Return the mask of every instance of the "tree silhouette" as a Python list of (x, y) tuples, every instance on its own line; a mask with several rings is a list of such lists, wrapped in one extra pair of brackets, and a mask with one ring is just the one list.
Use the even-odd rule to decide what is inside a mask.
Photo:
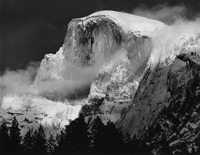
[(125, 144), (123, 139), (123, 135), (121, 133), (110, 120), (105, 127), (104, 134), (105, 139), (104, 140), (104, 148), (106, 152), (111, 153), (122, 153), (124, 150), (125, 152), (124, 148)]
[(33, 148), (35, 144), (35, 138), (33, 134), (33, 130), (31, 129), (29, 129), (25, 136), (23, 140), (23, 149), (25, 154), (29, 154), (33, 152)]
[(10, 149), (11, 151), (10, 146), (11, 142), (10, 138), (8, 134), (8, 130), (6, 126), (6, 124), (4, 121), (2, 125), (1, 124), (0, 133), (0, 154), (9, 154), (11, 153)]
[(87, 124), (85, 122), (84, 117), (85, 116), (81, 115), (76, 120), (72, 121), (70, 125), (66, 127), (65, 134), (66, 132), (66, 143), (68, 146), (68, 152), (79, 153), (86, 153), (88, 150), (88, 146), (89, 144), (88, 139)]
[(123, 139), (123, 135), (121, 133), (115, 126), (112, 122), (109, 121), (107, 124), (108, 125), (104, 125), (99, 117), (97, 117), (93, 124), (91, 129), (91, 133), (93, 137), (92, 153), (108, 154), (112, 153), (117, 154), (126, 152), (125, 151), (125, 143)]
[(16, 118), (17, 117), (14, 117), (12, 123), (12, 125), (10, 129), (10, 138), (11, 142), (10, 144), (10, 148), (12, 148), (11, 150), (11, 154), (20, 154), (22, 149), (21, 144), (20, 144), (22, 139), (20, 135), (20, 129), (18, 127), (18, 122)]
[(41, 154), (42, 155), (47, 154), (47, 149), (46, 145), (47, 141), (46, 143), (46, 138), (43, 127), (41, 126), (43, 125), (40, 125), (38, 131), (36, 131), (34, 132), (35, 144), (33, 148), (33, 153), (37, 154)]
[(81, 115), (77, 119), (71, 122), (69, 126), (66, 126), (65, 132), (62, 132), (61, 135), (59, 145), (55, 150), (55, 154), (73, 153), (78, 154), (84, 154), (88, 152), (88, 147), (89, 143), (88, 138), (87, 125), (85, 122), (84, 117), (85, 116)]
[(101, 153), (103, 148), (101, 147), (103, 146), (105, 141), (104, 140), (104, 125), (99, 117), (97, 116), (98, 117), (94, 120), (93, 125), (92, 123), (89, 130), (90, 134), (89, 136), (90, 140), (90, 149), (92, 153), (97, 153), (97, 152)]
[(66, 135), (65, 131), (61, 131), (60, 135), (58, 135), (56, 139), (58, 143), (58, 146), (55, 147), (53, 154), (63, 154), (67, 152), (68, 148), (68, 146), (66, 146)]
[(53, 154), (56, 143), (56, 141), (51, 134), (50, 136), (47, 143), (47, 151), (49, 154)]
[[(109, 121), (106, 126), (104, 125), (99, 117), (96, 117), (96, 119), (92, 121), (92, 123), (88, 125), (85, 123), (84, 118), (81, 114), (80, 117), (75, 120), (71, 122), (69, 126), (66, 126), (65, 131), (62, 131), (60, 135), (57, 139), (58, 139), (58, 145), (55, 149), (55, 150), (53, 154), (57, 155), (58, 154), (126, 154), (124, 153), (129, 154), (135, 153), (133, 154), (142, 153), (150, 153), (146, 144), (139, 140), (135, 137), (132, 140), (129, 135), (122, 135), (122, 133), (117, 129), (113, 123)], [(144, 150), (141, 149), (146, 149)]]

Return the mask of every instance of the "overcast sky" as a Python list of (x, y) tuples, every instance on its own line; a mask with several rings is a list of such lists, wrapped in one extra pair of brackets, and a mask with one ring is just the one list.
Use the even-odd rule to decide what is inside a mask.
[(168, 3), (168, 5), (172, 6), (184, 3), (186, 7), (190, 10), (190, 16), (193, 16), (194, 13), (197, 13), (200, 7), (200, 0), (180, 0), (169, 0), (168, 2), (165, 0), (0, 0), (0, 72), (4, 71), (7, 68), (14, 70), (15, 69), (24, 68), (31, 61), (39, 61), (43, 58), (45, 53), (55, 53), (59, 48), (62, 44), (65, 36), (68, 22), (73, 18), (83, 17), (92, 13), (96, 11), (103, 10), (114, 10), (118, 11), (131, 12), (137, 7), (141, 6), (152, 7), (159, 4)]

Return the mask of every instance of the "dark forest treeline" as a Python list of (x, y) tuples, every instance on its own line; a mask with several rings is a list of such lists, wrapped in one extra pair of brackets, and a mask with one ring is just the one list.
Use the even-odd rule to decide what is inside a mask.
[[(108, 122), (106, 126), (103, 124), (100, 118), (97, 117), (90, 125), (86, 124), (83, 115), (80, 115), (80, 117), (71, 122), (55, 139), (52, 135), (47, 139), (44, 130), (41, 125), (36, 132), (31, 129), (30, 128), (23, 139), (20, 135), (20, 130), (16, 118), (13, 119), (11, 127), (7, 129), (6, 123), (3, 123), (0, 128), (0, 154), (3, 155), (21, 154), (24, 155), (58, 155), (81, 154), (90, 154), (94, 155), (99, 154), (131, 154), (140, 155), (138, 154), (146, 155), (151, 154), (153, 148), (147, 146), (145, 141), (139, 141), (135, 136), (133, 139), (127, 138), (130, 136), (124, 136), (115, 126), (112, 122)], [(164, 141), (161, 145), (166, 146), (162, 153), (163, 155), (167, 155), (172, 154), (168, 145)]]
[(101, 121), (101, 119), (97, 117), (93, 123), (89, 127), (85, 122), (84, 118), (81, 114), (80, 117), (70, 123), (70, 125), (66, 127), (56, 139), (52, 136), (47, 140), (42, 126), (40, 126), (38, 130), (34, 131), (30, 128), (23, 139), (20, 135), (20, 130), (16, 118), (13, 119), (11, 127), (7, 128), (5, 123), (2, 124), (0, 130), (0, 154), (4, 155), (5, 154), (24, 154), (37, 155), (35, 154), (43, 155), (47, 154), (51, 155), (64, 154), (127, 154), (131, 153), (138, 152), (138, 146), (136, 146), (136, 143), (121, 134), (121, 133), (115, 126), (112, 122), (108, 122), (105, 126)]
[(19, 125), (15, 117), (14, 116), (11, 127), (9, 128), (6, 127), (6, 123), (5, 122), (1, 125), (0, 132), (0, 154), (4, 155), (9, 154), (7, 155), (18, 154), (47, 154), (47, 149), (48, 145), (44, 131), (42, 126), (39, 127), (38, 131), (33, 131), (30, 129), (26, 134), (23, 140), (21, 136), (20, 135), (20, 130), (18, 126)]

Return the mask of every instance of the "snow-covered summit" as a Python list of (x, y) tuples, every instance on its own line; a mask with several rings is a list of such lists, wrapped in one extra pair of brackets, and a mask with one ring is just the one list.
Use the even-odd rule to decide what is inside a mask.
[(102, 15), (108, 17), (106, 18), (110, 18), (113, 20), (122, 27), (125, 32), (132, 32), (136, 35), (140, 35), (141, 36), (145, 35), (148, 36), (152, 34), (152, 32), (154, 32), (164, 28), (167, 26), (163, 23), (156, 20), (149, 19), (144, 17), (138, 16), (132, 14), (120, 12), (108, 10), (104, 10), (106, 11), (99, 11), (92, 14), (86, 17), (85, 17), (81, 19), (85, 20), (88, 18), (95, 16), (100, 16)]

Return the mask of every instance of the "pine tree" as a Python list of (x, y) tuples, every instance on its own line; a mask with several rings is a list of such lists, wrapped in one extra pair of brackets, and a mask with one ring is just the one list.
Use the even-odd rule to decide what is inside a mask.
[(72, 121), (70, 125), (66, 127), (66, 143), (68, 146), (69, 152), (78, 153), (86, 153), (88, 151), (88, 147), (89, 143), (88, 139), (87, 124), (85, 122), (84, 117), (85, 116), (81, 115), (76, 120)]
[(0, 133), (0, 154), (9, 154), (11, 153), (10, 149), (11, 151), (10, 146), (11, 142), (10, 138), (8, 134), (8, 130), (6, 126), (6, 124), (4, 121), (2, 125), (1, 124)]
[(66, 145), (66, 135), (65, 131), (61, 131), (60, 136), (59, 134), (56, 138), (57, 143), (58, 141), (58, 145), (56, 146), (55, 146), (53, 154), (64, 154), (68, 149)]
[(124, 136), (123, 134), (124, 148), (123, 149), (125, 150), (127, 154), (132, 154), (136, 152), (137, 152), (137, 141), (134, 135), (134, 138), (131, 138), (129, 134), (127, 132)]
[(113, 153), (117, 154), (118, 153), (122, 153), (122, 152), (124, 148), (125, 142), (123, 140), (123, 135), (121, 133), (111, 121), (109, 121), (105, 127), (104, 133), (103, 137), (104, 135), (104, 144), (103, 146), (106, 153)]
[(12, 122), (12, 125), (10, 129), (10, 137), (11, 141), (10, 148), (12, 148), (11, 150), (13, 154), (20, 154), (22, 149), (21, 150), (21, 146), (20, 142), (21, 144), (21, 139), (22, 139), (20, 135), (20, 129), (18, 127), (18, 122), (16, 118), (15, 116)]
[(125, 151), (125, 143), (123, 139), (123, 135), (121, 133), (115, 126), (112, 122), (109, 121), (107, 124), (108, 125), (104, 125), (99, 117), (97, 117), (97, 118), (92, 126), (91, 132), (93, 137), (93, 140), (92, 153), (108, 154), (113, 153), (115, 154), (122, 153)]
[(88, 151), (88, 147), (89, 143), (88, 138), (87, 125), (85, 122), (84, 117), (85, 116), (81, 115), (77, 119), (71, 122), (69, 126), (66, 126), (65, 132), (62, 132), (60, 138), (59, 145), (55, 150), (55, 154), (73, 153), (78, 154), (86, 154)]
[(50, 135), (50, 136), (47, 143), (47, 151), (49, 154), (53, 154), (54, 150), (56, 143), (55, 145), (56, 140), (54, 139), (52, 135)]
[(29, 153), (33, 152), (33, 148), (35, 144), (35, 137), (33, 135), (33, 130), (31, 129), (29, 129), (25, 136), (23, 140), (23, 152), (26, 154), (31, 154)]
[(40, 125), (38, 131), (36, 131), (34, 132), (35, 144), (33, 148), (33, 153), (36, 154), (40, 154), (42, 155), (47, 154), (46, 139), (46, 138), (43, 127)]
[(92, 153), (102, 153), (103, 149), (102, 151), (103, 148), (102, 146), (103, 146), (105, 142), (104, 139), (104, 130), (105, 126), (104, 125), (99, 117), (97, 117), (94, 121), (90, 128), (90, 136), (89, 134), (90, 140), (90, 148)]

